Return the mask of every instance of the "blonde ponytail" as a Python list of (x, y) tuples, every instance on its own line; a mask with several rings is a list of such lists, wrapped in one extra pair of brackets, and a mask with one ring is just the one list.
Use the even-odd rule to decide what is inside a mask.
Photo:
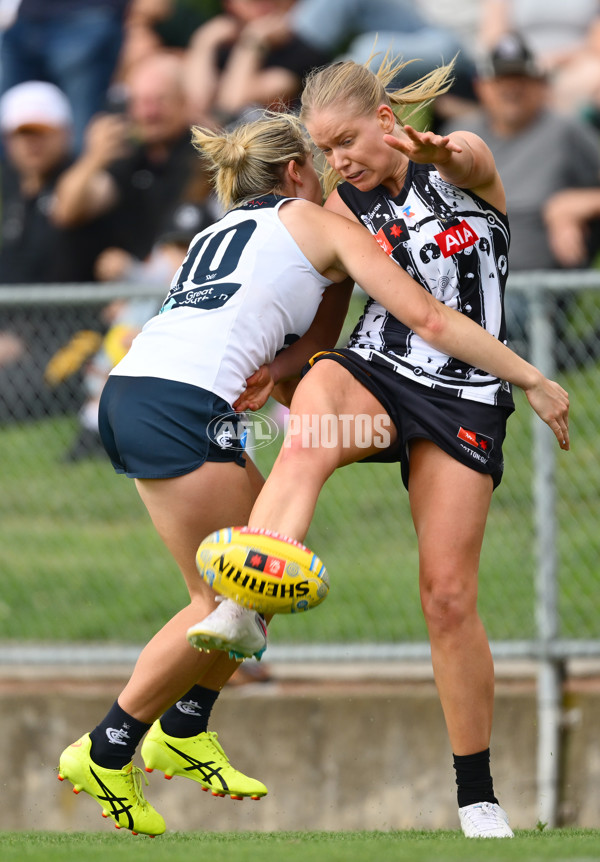
[(265, 112), (261, 119), (237, 126), (232, 131), (216, 131), (196, 126), (192, 128), (192, 143), (199, 152), (211, 175), (215, 190), (221, 204), (227, 209), (237, 206), (255, 197), (279, 191), (283, 179), (285, 167), (292, 159), (303, 165), (311, 149), (304, 129), (296, 116), (274, 112)]

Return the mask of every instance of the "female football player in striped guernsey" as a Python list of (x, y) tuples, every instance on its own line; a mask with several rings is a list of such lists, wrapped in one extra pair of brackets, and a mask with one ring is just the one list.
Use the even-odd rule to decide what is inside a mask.
[[(434, 673), (454, 754), (460, 823), (468, 837), (512, 837), (508, 819), (495, 796), (490, 769), (490, 746), (494, 693), (494, 669), (486, 634), (476, 609), (479, 558), (492, 491), (502, 479), (502, 445), (513, 404), (509, 383), (523, 387), (532, 406), (552, 428), (562, 449), (568, 449), (568, 395), (554, 383), (556, 399), (550, 412), (538, 397), (549, 384), (536, 369), (507, 350), (507, 364), (492, 367), (484, 353), (445, 348), (393, 313), (390, 305), (370, 298), (346, 348), (318, 356), (294, 393), (287, 438), (248, 523), (303, 542), (322, 485), (337, 467), (360, 460), (397, 461), (401, 464), (419, 547), (421, 601), (429, 632)], [(377, 73), (354, 62), (336, 63), (310, 74), (302, 96), (301, 118), (335, 174), (325, 208), (367, 228), (391, 258), (419, 282), (425, 295), (432, 295), (493, 335), (499, 348), (504, 337), (503, 295), (508, 269), (509, 228), (503, 187), (488, 146), (473, 134), (457, 132), (447, 137), (419, 132), (398, 120), (394, 109), (418, 105), (447, 90), (453, 69), (443, 66), (413, 86), (396, 92), (386, 92), (398, 68), (385, 57)], [(395, 438), (389, 450), (357, 446), (345, 427), (338, 429), (338, 445), (303, 446), (303, 415), (317, 420), (323, 416), (347, 419), (348, 414), (392, 418)], [(237, 406), (244, 410), (261, 404), (270, 385), (269, 370), (263, 368)], [(193, 642), (200, 642), (211, 629), (210, 618), (192, 627)]]

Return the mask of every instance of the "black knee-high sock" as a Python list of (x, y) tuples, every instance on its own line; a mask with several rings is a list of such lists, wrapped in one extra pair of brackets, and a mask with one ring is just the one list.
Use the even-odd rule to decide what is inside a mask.
[(461, 756), (453, 755), (456, 778), (458, 802), (459, 808), (472, 804), (486, 801), (494, 803), (499, 802), (494, 794), (492, 777), (490, 771), (490, 748), (476, 754)]
[(161, 728), (168, 735), (181, 738), (194, 736), (207, 730), (211, 710), (219, 695), (218, 691), (205, 688), (196, 684), (192, 689), (167, 711), (163, 715), (160, 719)]
[(120, 707), (116, 700), (105, 717), (90, 734), (92, 742), (91, 753), (92, 760), (98, 765), (110, 769), (120, 769), (131, 761), (137, 747), (150, 725), (133, 718)]

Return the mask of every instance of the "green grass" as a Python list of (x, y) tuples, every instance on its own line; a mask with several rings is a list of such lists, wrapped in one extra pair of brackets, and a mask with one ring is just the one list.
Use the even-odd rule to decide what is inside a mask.
[(490, 862), (541, 862), (545, 860), (592, 862), (600, 857), (600, 833), (596, 830), (566, 830), (538, 831), (518, 831), (514, 839), (506, 841), (472, 841), (453, 831), (408, 832), (340, 832), (222, 833), (171, 833), (152, 840), (119, 833), (0, 833), (0, 853), (3, 860), (27, 860), (31, 862), (70, 862), (74, 860), (117, 862), (169, 862), (181, 859), (196, 858), (218, 862), (298, 862), (363, 862), (366, 858), (384, 862), (480, 862), (484, 859)]
[[(35, 639), (141, 642), (185, 601), (185, 590), (173, 562), (159, 540), (130, 481), (114, 474), (110, 465), (100, 461), (64, 466), (59, 460), (74, 425), (65, 419), (2, 431), (5, 460), (0, 501), (0, 566), (4, 576), (0, 603), (0, 638), (17, 639), (35, 629)], [(315, 612), (274, 623), (273, 632), (280, 641), (426, 640), (426, 633), (419, 605), (417, 582), (418, 560), (407, 497), (396, 465), (354, 465), (336, 472), (324, 489), (307, 541), (327, 563), (332, 583), (330, 599)], [(494, 496), (481, 563), (480, 607), (493, 639), (532, 637), (534, 630), (534, 553), (531, 506), (530, 414), (520, 397), (518, 413), (511, 419), (505, 480)], [(574, 424), (573, 452), (559, 455), (561, 604), (564, 634), (598, 638), (600, 631), (599, 599), (595, 585), (600, 539), (596, 526), (600, 464), (596, 455), (597, 419), (588, 414), (581, 434)], [(576, 380), (569, 386), (577, 405), (577, 390), (586, 391), (585, 381)], [(510, 613), (498, 618), (496, 608), (510, 596)], [(381, 608), (396, 606), (401, 613), (381, 614)], [(274, 453), (262, 449), (262, 461)]]

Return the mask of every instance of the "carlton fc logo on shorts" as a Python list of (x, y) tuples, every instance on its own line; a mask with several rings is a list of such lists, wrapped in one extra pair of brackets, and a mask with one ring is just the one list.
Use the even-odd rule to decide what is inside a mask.
[(460, 425), (457, 435), (464, 449), (469, 452), (473, 458), (483, 463), (487, 463), (494, 447), (494, 442), (493, 438), (487, 436), (464, 428)]
[(434, 236), (435, 241), (439, 246), (445, 259), (449, 257), (472, 246), (477, 242), (479, 238), (475, 231), (471, 228), (467, 222), (463, 219), (460, 223)]

